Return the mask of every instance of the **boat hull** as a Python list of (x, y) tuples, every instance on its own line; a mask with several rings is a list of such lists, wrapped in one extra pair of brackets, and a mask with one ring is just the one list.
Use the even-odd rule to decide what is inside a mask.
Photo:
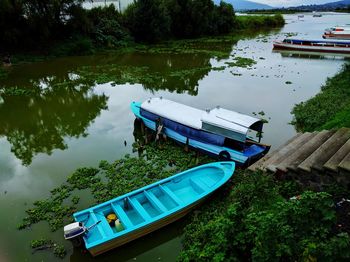
[[(187, 214), (230, 179), (234, 172), (235, 166), (234, 162), (217, 162), (196, 167), (167, 178), (95, 206), (73, 214), (75, 220), (84, 224), (89, 230), (83, 237), (86, 248), (94, 257), (107, 251), (125, 244), (167, 225), (179, 219)], [(114, 216), (116, 218), (112, 224), (109, 219)]]
[(325, 39), (334, 39), (349, 40), (350, 38), (350, 34), (324, 34), (322, 37)]
[(348, 47), (338, 47), (322, 46), (318, 46), (298, 45), (290, 44), (279, 42), (274, 42), (274, 49), (281, 50), (290, 50), (308, 52), (319, 52), (332, 53), (336, 53), (349, 54), (350, 52), (350, 46)]
[[(224, 160), (231, 160), (236, 162), (242, 166), (246, 166), (252, 164), (263, 156), (269, 151), (270, 147), (269, 145), (263, 145), (257, 144), (252, 148), (257, 150), (250, 155), (243, 154), (245, 153), (227, 147), (210, 144), (186, 137), (173, 130), (165, 127), (163, 133), (168, 137), (182, 144), (188, 145), (190, 147), (203, 152), (212, 156), (219, 157), (222, 152), (227, 152), (229, 155), (229, 159)], [(148, 128), (154, 131), (156, 130), (156, 123), (149, 119), (142, 116), (140, 112), (140, 103), (132, 102), (131, 105), (132, 112), (133, 112), (137, 119), (141, 120), (145, 125)]]
[(204, 198), (191, 205), (184, 209), (177, 212), (172, 215), (154, 223), (140, 229), (122, 237), (115, 239), (96, 247), (88, 249), (88, 250), (92, 256), (96, 256), (121, 246), (155, 231), (172, 223), (180, 219), (185, 216), (204, 201), (207, 198)]

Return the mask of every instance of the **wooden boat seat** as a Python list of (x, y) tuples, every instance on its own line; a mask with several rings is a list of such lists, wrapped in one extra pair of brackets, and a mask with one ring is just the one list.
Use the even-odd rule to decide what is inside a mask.
[(154, 206), (155, 207), (162, 213), (166, 212), (167, 210), (167, 209), (158, 199), (151, 191), (144, 191), (144, 193), (147, 198)]
[(97, 217), (98, 221), (102, 221), (100, 222), (103, 226), (101, 227), (104, 232), (108, 238), (108, 236), (112, 236), (114, 233), (112, 229), (108, 223), (103, 213), (95, 213), (96, 215), (96, 219)]
[(182, 200), (175, 195), (166, 185), (159, 185), (159, 186), (164, 193), (166, 194), (175, 201), (175, 203), (179, 204), (177, 205), (181, 205), (183, 204)]
[(138, 201), (134, 198), (128, 198), (130, 203), (131, 203), (132, 207), (137, 211), (144, 220), (147, 221), (151, 219), (151, 217), (148, 213), (139, 202), (140, 201)]
[[(97, 223), (99, 221), (97, 217), (93, 211), (90, 211), (90, 216), (94, 222), (92, 223)], [(100, 233), (102, 237), (102, 238), (106, 238), (107, 236), (103, 229), (100, 227), (96, 227)]]
[(199, 180), (195, 180), (191, 178), (192, 179), (189, 179), (191, 185), (195, 190), (197, 192), (200, 194), (206, 191), (208, 187), (208, 186), (203, 183), (203, 182)]
[(123, 224), (124, 228), (128, 228), (133, 227), (133, 225), (129, 218), (121, 206), (115, 203), (112, 203), (112, 208), (122, 224)]

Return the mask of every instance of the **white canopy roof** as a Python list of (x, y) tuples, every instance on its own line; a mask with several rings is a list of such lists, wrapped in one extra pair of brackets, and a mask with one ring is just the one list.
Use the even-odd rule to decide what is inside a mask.
[[(249, 129), (256, 123), (261, 122), (261, 120), (250, 116), (218, 107), (204, 113), (201, 119), (202, 122), (222, 128), (237, 132), (242, 134), (246, 134)], [(260, 131), (260, 128), (257, 128), (257, 131)]]
[[(229, 110), (218, 107), (211, 110), (204, 111), (172, 101), (162, 98), (150, 98), (141, 104), (141, 108), (152, 113), (160, 116), (199, 130), (202, 129), (240, 140), (245, 140), (248, 130), (251, 129), (261, 132), (263, 123), (260, 119)], [(241, 135), (237, 136), (231, 133), (237, 133)]]
[(201, 110), (188, 106), (172, 101), (162, 98), (152, 98), (147, 100), (141, 104), (141, 108), (145, 110), (160, 116), (174, 121), (196, 129), (201, 129), (202, 126), (201, 119), (202, 116), (205, 111)]

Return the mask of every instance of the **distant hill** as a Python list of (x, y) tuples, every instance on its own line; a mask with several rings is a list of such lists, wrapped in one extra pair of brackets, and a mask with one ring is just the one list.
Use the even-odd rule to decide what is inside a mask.
[(350, 0), (344, 0), (340, 1), (332, 2), (329, 3), (317, 5), (304, 5), (293, 7), (288, 7), (291, 8), (295, 8), (300, 10), (313, 11), (325, 11), (334, 10), (338, 8), (345, 8), (349, 6), (350, 6)]
[[(224, 0), (224, 2), (232, 4), (235, 10), (256, 10), (267, 9), (271, 9), (274, 8), (268, 5), (258, 3), (250, 1), (240, 0)], [(219, 4), (220, 2), (220, 0), (214, 0), (215, 4)]]

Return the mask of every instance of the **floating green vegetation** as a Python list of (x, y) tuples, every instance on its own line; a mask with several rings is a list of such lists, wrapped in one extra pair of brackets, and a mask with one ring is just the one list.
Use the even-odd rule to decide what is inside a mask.
[(221, 66), (219, 67), (213, 67), (212, 70), (215, 71), (222, 71), (226, 69), (226, 66)]
[[(79, 197), (75, 195), (81, 190), (88, 190), (93, 197), (94, 201), (88, 205), (92, 205), (106, 201), (118, 196), (155, 182), (161, 179), (165, 178), (194, 166), (207, 163), (213, 160), (205, 156), (200, 155), (194, 152), (184, 152), (184, 149), (170, 142), (164, 142), (160, 145), (153, 143), (146, 145), (142, 145), (138, 142), (133, 144), (134, 150), (140, 153), (139, 157), (126, 155), (122, 158), (111, 163), (105, 161), (101, 161), (98, 168), (90, 167), (79, 168), (67, 178), (66, 182), (60, 186), (52, 190), (49, 198), (42, 200), (35, 201), (32, 207), (26, 210), (26, 215), (18, 226), (18, 230), (28, 228), (42, 221), (46, 221), (49, 225), (51, 230), (55, 231), (63, 227), (65, 224), (73, 221), (72, 214), (77, 211), (77, 205), (79, 201)], [(33, 242), (35, 247), (43, 242)]]
[(294, 118), (291, 124), (295, 125), (298, 131), (311, 131), (344, 127), (350, 127), (350, 120), (349, 116), (350, 108), (350, 91), (349, 87), (350, 79), (350, 64), (347, 62), (341, 72), (326, 81), (326, 84), (321, 88), (321, 92), (309, 100), (298, 104), (293, 108), (292, 113), (294, 114)]
[(238, 36), (233, 34), (231, 35), (221, 36), (182, 40), (170, 41), (155, 45), (147, 46), (138, 45), (136, 48), (137, 51), (142, 53), (157, 54), (199, 54), (206, 55), (220, 59), (224, 59), (228, 58), (232, 50), (232, 45), (236, 44), (238, 40), (244, 38), (244, 34)]
[(37, 92), (34, 90), (24, 88), (16, 87), (11, 87), (7, 88), (3, 87), (4, 88), (0, 88), (0, 95), (9, 96), (31, 96)]
[(57, 257), (63, 259), (66, 255), (66, 251), (63, 245), (58, 244), (51, 240), (42, 238), (43, 239), (32, 240), (30, 245), (33, 250), (33, 253), (37, 251), (48, 250), (52, 250), (53, 248), (53, 254)]
[(231, 67), (238, 67), (247, 68), (252, 66), (257, 63), (256, 62), (256, 61), (250, 58), (240, 57), (235, 57), (232, 59), (236, 61), (230, 62), (226, 62), (224, 63)]
[(120, 84), (131, 83), (129, 84), (143, 83), (151, 85), (155, 85), (162, 80), (162, 75), (158, 72), (151, 72), (150, 67), (142, 66), (129, 66), (113, 64), (106, 64), (108, 65), (89, 66), (85, 66), (80, 68), (75, 72), (83, 79), (94, 80), (96, 84), (103, 84), (111, 81), (115, 85)]
[(347, 224), (346, 217), (339, 218), (338, 208), (335, 209), (333, 196), (325, 192), (319, 192), (303, 191), (296, 183), (289, 181), (278, 181), (268, 174), (238, 171), (228, 185), (209, 202), (202, 206), (199, 211), (192, 213), (191, 222), (184, 230), (183, 249), (179, 257), (179, 261), (296, 261), (344, 261), (350, 258), (350, 243), (349, 230), (345, 228)]
[[(176, 145), (172, 142), (163, 142), (161, 145), (153, 143), (146, 145), (141, 144), (139, 140), (133, 144), (134, 150), (139, 152), (139, 157), (126, 155), (122, 158), (111, 163), (105, 161), (101, 161), (98, 168), (90, 167), (79, 168), (68, 177), (65, 183), (58, 187), (53, 189), (49, 198), (42, 200), (35, 201), (32, 207), (26, 210), (26, 216), (16, 228), (21, 229), (29, 228), (35, 224), (45, 220), (48, 223), (51, 230), (55, 231), (62, 228), (65, 224), (73, 222), (72, 214), (77, 211), (77, 206), (79, 199), (77, 195), (80, 190), (88, 190), (93, 197), (93, 201), (88, 205), (92, 205), (106, 201), (118, 196), (155, 182), (192, 167), (213, 161), (212, 159), (194, 152), (184, 152), (184, 149)], [(31, 242), (32, 248), (41, 250), (46, 249), (53, 249), (54, 254), (59, 257), (64, 257), (66, 253), (64, 247), (48, 240), (40, 239)]]
[[(79, 68), (76, 72), (80, 78), (79, 82), (92, 81), (97, 84), (111, 83), (113, 85), (118, 85), (127, 83), (132, 84), (143, 84), (145, 88), (148, 88), (153, 90), (162, 89), (167, 89), (171, 91), (182, 92), (186, 91), (195, 95), (197, 83), (196, 79), (204, 77), (212, 69), (210, 65), (206, 66), (199, 66), (191, 69), (183, 68), (173, 68), (170, 70), (156, 71), (146, 66), (128, 66), (112, 64), (110, 65), (88, 66)], [(170, 87), (169, 85), (172, 80), (178, 81), (179, 85), (175, 86), (172, 84)], [(217, 70), (222, 70), (222, 68), (218, 68)]]
[(282, 34), (286, 37), (291, 37), (296, 36), (299, 34), (296, 32), (289, 32)]
[(251, 113), (255, 116), (259, 116), (259, 117), (263, 123), (269, 123), (268, 119), (270, 120), (272, 118), (270, 117), (269, 116), (267, 120), (266, 114), (262, 109), (260, 112), (256, 113), (257, 112), (253, 112)]

